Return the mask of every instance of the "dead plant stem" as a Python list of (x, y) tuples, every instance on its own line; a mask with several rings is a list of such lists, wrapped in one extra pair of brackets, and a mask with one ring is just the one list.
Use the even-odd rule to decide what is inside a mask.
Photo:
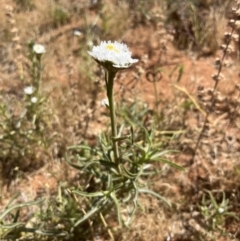
[[(204, 132), (206, 128), (211, 111), (213, 109), (215, 102), (215, 98), (214, 98), (216, 90), (219, 84), (220, 80), (219, 75), (220, 77), (221, 70), (222, 72), (223, 63), (227, 54), (227, 51), (230, 44), (233, 33), (235, 29), (235, 27), (234, 27), (237, 20), (236, 17), (231, 31), (229, 40), (228, 40), (225, 48), (223, 51), (222, 59), (221, 60), (218, 70), (216, 80), (214, 85), (212, 94), (210, 102), (211, 103), (209, 111), (208, 110), (204, 119), (204, 123), (200, 133), (198, 137), (196, 145), (193, 152), (192, 160), (192, 164), (194, 163), (196, 155), (198, 149)], [(239, 4), (237, 8), (238, 10), (239, 8)]]

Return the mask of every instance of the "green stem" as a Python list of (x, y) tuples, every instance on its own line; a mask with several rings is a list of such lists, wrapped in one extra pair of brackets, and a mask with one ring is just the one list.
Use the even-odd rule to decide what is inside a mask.
[(38, 56), (37, 57), (37, 64), (36, 68), (37, 68), (36, 85), (36, 89), (37, 97), (39, 100), (39, 96), (41, 85), (42, 70), (41, 55), (40, 55)]
[(158, 117), (158, 108), (159, 104), (158, 95), (157, 84), (155, 80), (154, 83), (153, 82), (154, 86), (155, 101), (155, 110), (157, 114)]
[(117, 137), (117, 129), (116, 122), (115, 109), (113, 93), (114, 79), (116, 72), (112, 71), (106, 70), (105, 75), (106, 73), (106, 82), (107, 94), (109, 103), (110, 117), (111, 121), (112, 139), (113, 148), (115, 161), (117, 164), (119, 160), (119, 153), (117, 140), (114, 139)]

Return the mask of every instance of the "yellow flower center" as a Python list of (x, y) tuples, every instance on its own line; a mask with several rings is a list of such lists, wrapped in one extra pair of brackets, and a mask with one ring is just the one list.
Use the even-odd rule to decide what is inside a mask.
[(112, 44), (109, 44), (105, 47), (109, 50), (115, 52), (119, 52), (117, 48)]

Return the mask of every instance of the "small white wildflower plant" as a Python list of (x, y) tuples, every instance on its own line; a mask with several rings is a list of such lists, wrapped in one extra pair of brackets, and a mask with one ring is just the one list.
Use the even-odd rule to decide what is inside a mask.
[(30, 80), (27, 80), (28, 84), (24, 89), (25, 99), (25, 104), (28, 118), (31, 119), (32, 117), (32, 124), (36, 125), (36, 130), (37, 129), (42, 131), (43, 125), (41, 127), (37, 125), (41, 123), (46, 117), (48, 112), (47, 107), (47, 95), (42, 90), (42, 76), (43, 68), (42, 63), (43, 61), (42, 56), (46, 53), (46, 49), (44, 45), (36, 43), (32, 41), (28, 44), (29, 51), (28, 56), (28, 58), (31, 64), (30, 75), (31, 76)]
[(222, 224), (225, 223), (227, 217), (231, 217), (237, 220), (239, 220), (239, 216), (238, 218), (235, 213), (230, 211), (231, 207), (229, 204), (229, 199), (226, 198), (226, 196), (225, 192), (222, 192), (222, 198), (221, 202), (218, 202), (214, 196), (210, 191), (206, 190), (206, 193), (203, 194), (201, 205), (199, 205), (200, 210), (203, 218), (204, 223), (208, 226), (208, 231), (209, 229), (208, 235), (215, 235), (216, 231), (218, 231), (223, 232), (224, 230), (222, 228)]
[[(157, 193), (151, 190), (144, 183), (141, 177), (149, 174), (149, 169), (153, 168), (152, 162), (160, 161), (168, 164), (182, 170), (181, 167), (161, 157), (170, 151), (160, 151), (160, 146), (153, 145), (153, 134), (154, 130), (148, 130), (141, 126), (141, 135), (144, 139), (141, 144), (135, 143), (132, 126), (127, 130), (127, 134), (123, 134), (124, 124), (120, 125), (116, 118), (115, 110), (118, 106), (114, 99), (114, 79), (117, 72), (127, 68), (138, 62), (138, 59), (133, 59), (127, 45), (122, 43), (107, 41), (102, 41), (99, 46), (95, 46), (88, 52), (94, 59), (97, 63), (104, 67), (105, 73), (105, 80), (107, 96), (107, 100), (102, 101), (103, 105), (107, 106), (111, 124), (111, 136), (107, 133), (102, 133), (99, 137), (99, 144), (96, 148), (84, 145), (69, 147), (68, 151), (80, 149), (82, 153), (91, 150), (91, 153), (97, 153), (97, 156), (94, 154), (85, 158), (80, 157), (79, 162), (77, 162), (78, 157), (66, 155), (67, 162), (73, 167), (79, 170), (88, 171), (88, 173), (94, 173), (96, 179), (100, 180), (91, 193), (80, 190), (72, 190), (72, 192), (78, 195), (83, 196), (88, 199), (88, 204), (91, 203), (91, 208), (81, 215), (83, 216), (73, 225), (76, 227), (81, 223), (93, 216), (94, 214), (99, 213), (108, 215), (109, 210), (108, 205), (111, 210), (112, 205), (115, 205), (119, 224), (121, 226), (123, 221), (125, 225), (129, 225), (138, 206), (138, 197), (140, 193), (144, 193), (149, 194), (161, 200), (170, 207), (172, 205), (166, 199)], [(122, 206), (128, 210), (128, 215), (122, 215)]]
[(23, 167), (26, 160), (36, 161), (33, 157), (36, 153), (36, 150), (40, 152), (47, 147), (50, 139), (48, 134), (48, 127), (46, 123), (49, 123), (50, 111), (51, 111), (47, 102), (48, 97), (41, 89), (42, 66), (41, 64), (42, 60), (41, 56), (45, 51), (45, 46), (36, 44), (33, 41), (28, 44), (28, 51), (27, 55), (29, 66), (21, 72), (20, 77), (23, 84), (19, 98), (9, 101), (8, 98), (1, 98), (0, 119), (4, 128), (0, 129), (1, 147), (4, 151), (0, 155), (0, 160), (6, 160), (6, 164), (10, 161), (14, 166), (19, 167), (19, 171)]

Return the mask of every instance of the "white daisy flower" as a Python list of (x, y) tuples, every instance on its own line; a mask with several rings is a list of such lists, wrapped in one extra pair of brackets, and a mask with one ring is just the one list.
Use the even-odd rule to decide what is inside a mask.
[(131, 53), (128, 48), (126, 44), (121, 43), (114, 41), (116, 42), (106, 41), (102, 41), (99, 46), (94, 46), (92, 50), (87, 52), (100, 64), (107, 69), (109, 69), (113, 68), (114, 70), (127, 68), (138, 61), (138, 59), (132, 59), (131, 57)]
[(29, 86), (24, 88), (24, 93), (27, 95), (32, 95), (35, 90), (36, 89), (32, 86)]
[(37, 97), (33, 97), (32, 96), (31, 101), (33, 104), (36, 103), (37, 103)]
[(46, 51), (44, 46), (40, 44), (34, 44), (33, 46), (33, 50), (35, 53), (40, 55), (41, 54), (45, 53)]

